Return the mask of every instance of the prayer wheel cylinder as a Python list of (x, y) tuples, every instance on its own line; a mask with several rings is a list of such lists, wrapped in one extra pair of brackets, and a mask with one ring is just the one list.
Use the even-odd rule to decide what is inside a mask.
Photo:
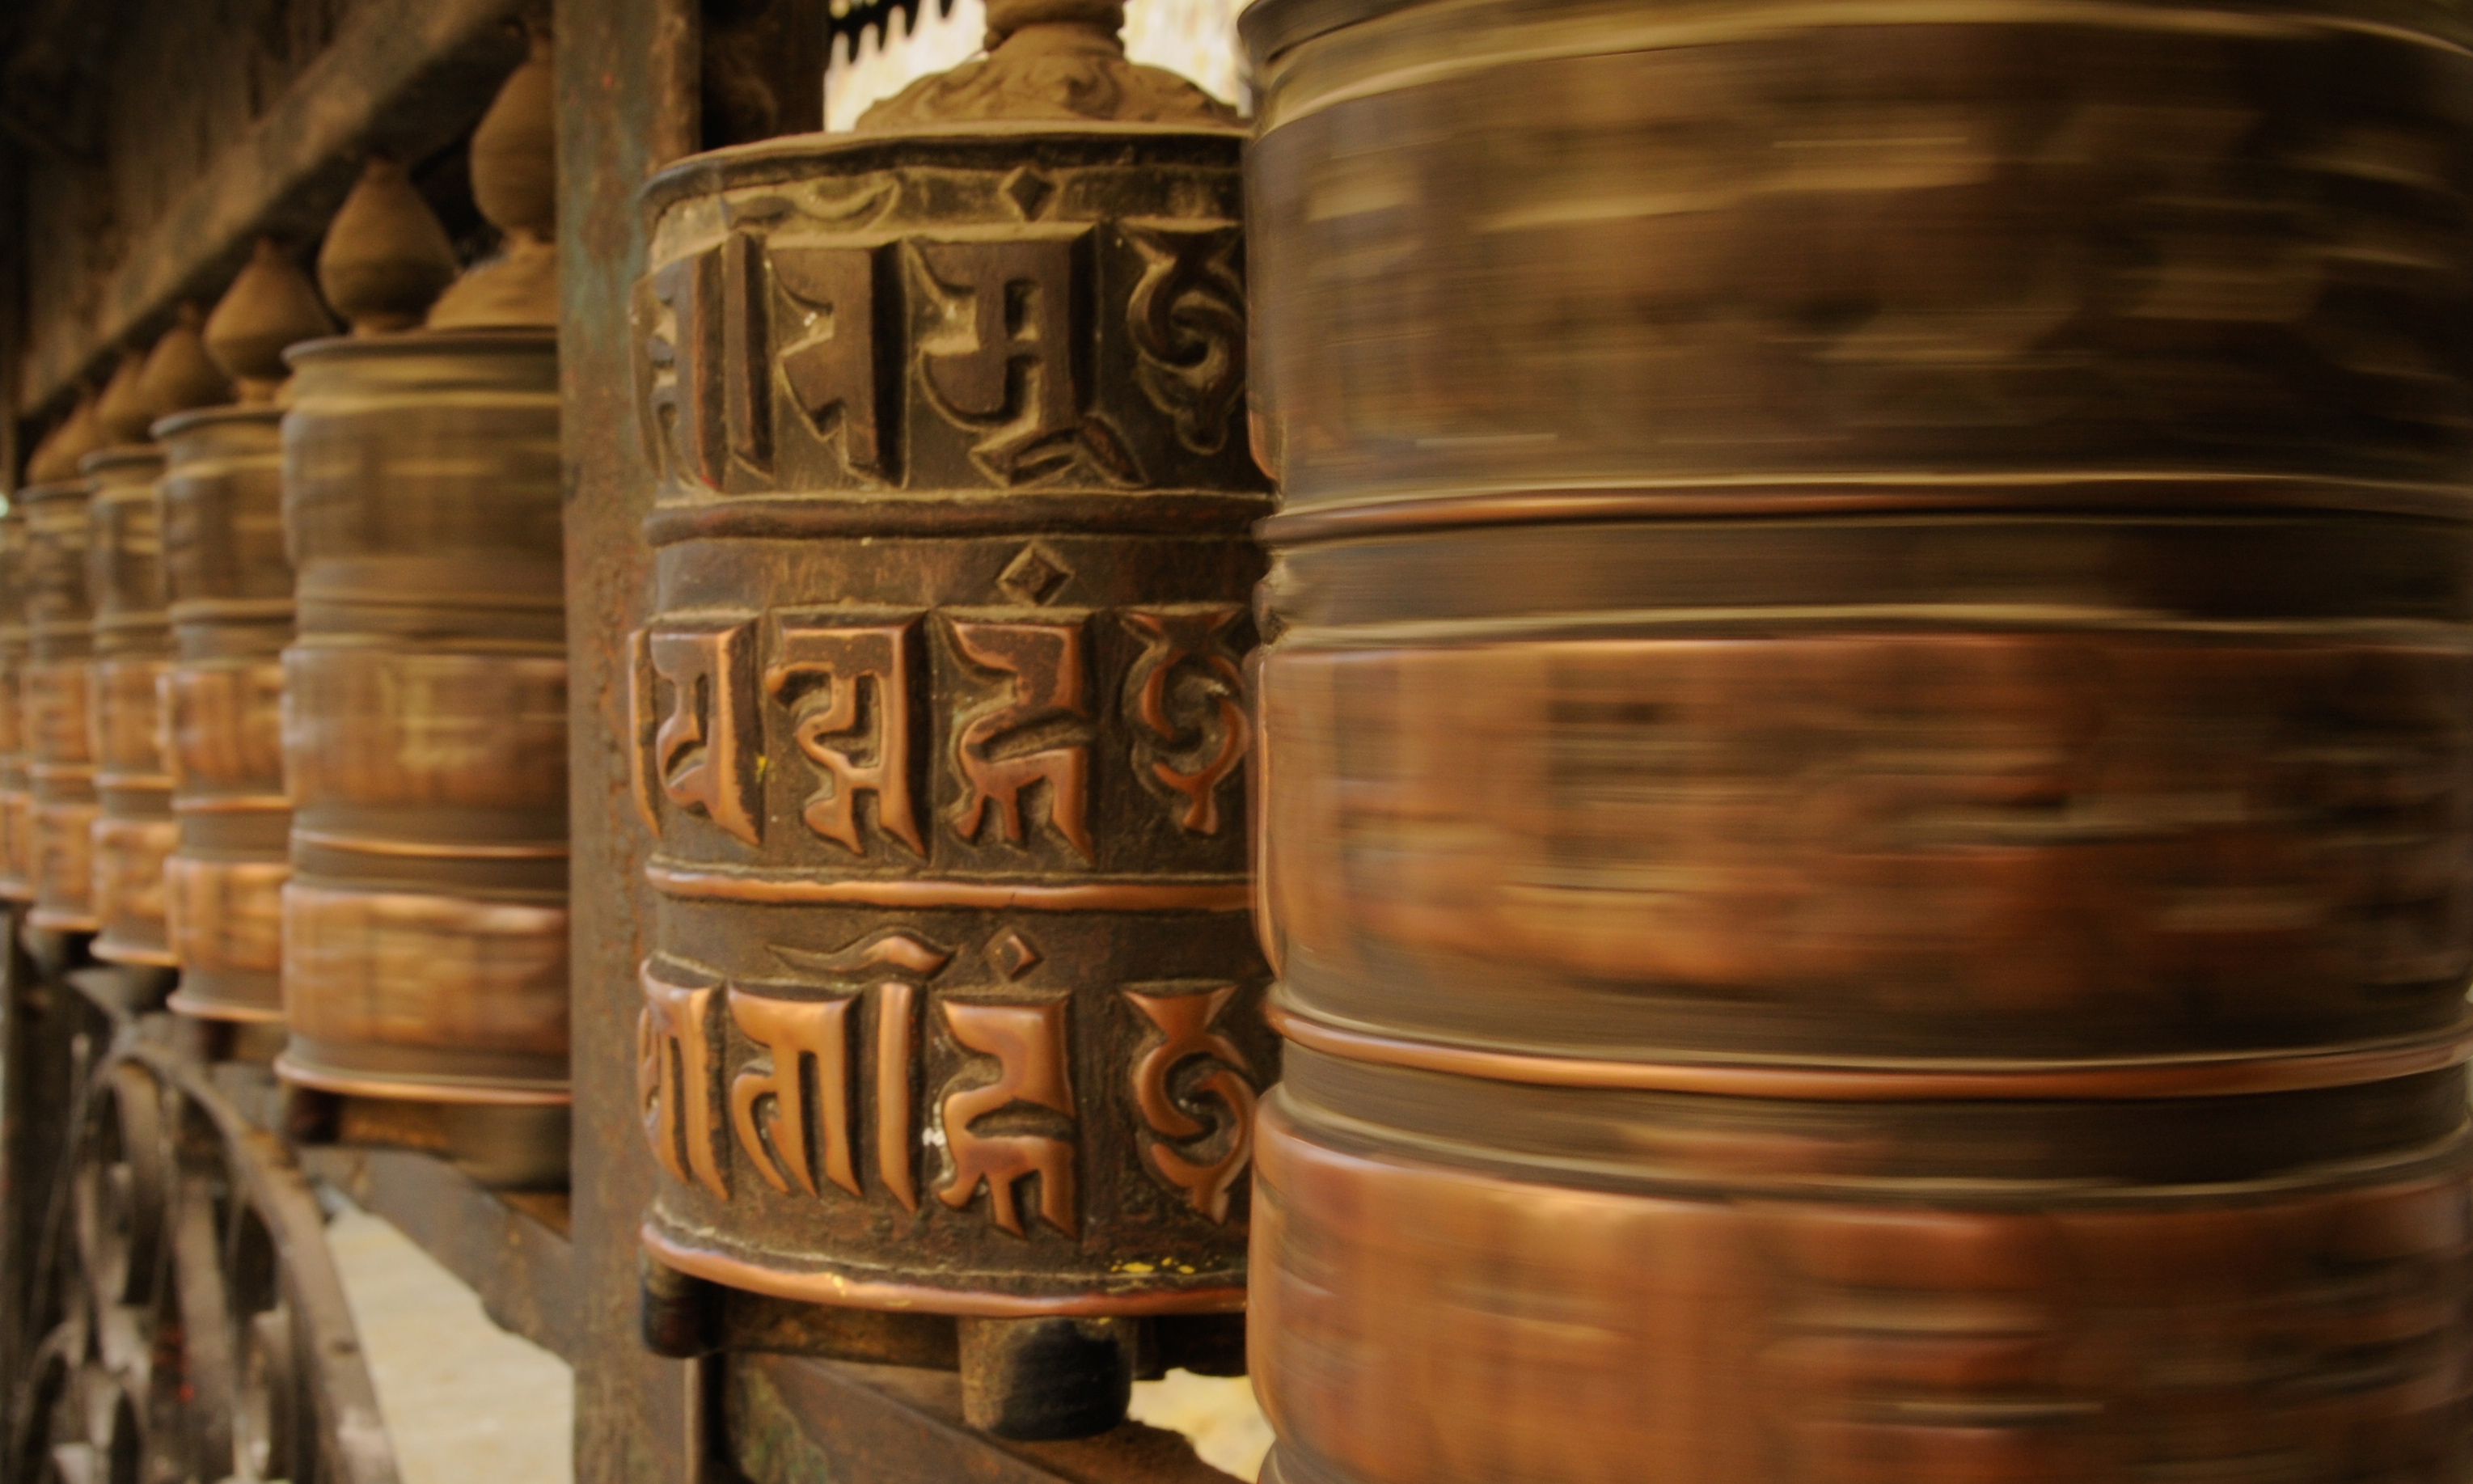
[(30, 866), (33, 905), (28, 923), (40, 930), (90, 933), (98, 926), (93, 904), (92, 836), (99, 816), (89, 712), (92, 617), (87, 595), (88, 508), (94, 486), (85, 479), (59, 479), (20, 490), (27, 543), (23, 574), (29, 655), (21, 692), (30, 796)]
[(312, 342), (286, 352), (296, 373), (282, 433), (284, 519), (297, 578), (297, 636), (283, 654), (282, 753), (291, 794), (293, 875), (282, 889), (283, 998), (289, 1040), (276, 1071), (296, 1083), (348, 1094), (479, 1104), (563, 1105), (567, 1078), (566, 744), (556, 341), (550, 332), (425, 332)]
[(1262, 926), (1288, 1060), (1260, 1121), (1250, 1356), (1285, 1484), (1873, 1481), (2461, 1479), (2468, 1461), (2466, 982), (2473, 956), (2473, 529), (2466, 30), (2436, 10), (2337, 4), (2308, 23), (2151, 2), (2060, 12), (1957, 7), (1838, 15), (1785, 5), (1261, 0), (1244, 22), (1261, 96), (1249, 169), (1258, 443), (1282, 484), (1260, 671)]
[[(1278, 1064), (1259, 1005), (1268, 976), (1249, 935), (1243, 761), (1250, 740), (1240, 672), (1261, 558), (1247, 532), (1270, 501), (1242, 439), (1241, 129), (1057, 117), (770, 141), (683, 161), (650, 184), (651, 267), (636, 292), (641, 425), (660, 489), (646, 529), (657, 565), (653, 616), (634, 640), (632, 752), (660, 911), (644, 976), (640, 1079), (660, 1182), (643, 1238), (660, 1263), (716, 1283), (817, 1304), (1000, 1319), (1221, 1313), (1241, 1306), (1252, 1109)], [(990, 1426), (1032, 1437), (1107, 1426), (1124, 1400), (1046, 1410), (997, 1371), (1033, 1332), (966, 1329), (962, 1360)]]
[(23, 598), (27, 555), (27, 527), (22, 510), (14, 505), (0, 516), (0, 900), (26, 901), (32, 898), (32, 805), (27, 776), (27, 743), (22, 698), (28, 661), (28, 637)]
[(170, 634), (164, 610), (161, 533), (156, 487), (165, 463), (158, 447), (148, 443), (108, 449), (88, 456), (84, 466), (96, 486), (88, 506), (87, 586), (94, 611), (89, 692), (98, 810), (92, 840), (93, 909), (99, 931), (91, 949), (98, 959), (132, 966), (166, 968), (173, 964), (165, 928), (164, 869), (177, 833), (163, 747), (162, 683), (169, 671)]
[(182, 975), (169, 1002), (177, 1012), (219, 1020), (281, 1021), (281, 890), (290, 874), (290, 811), (281, 755), (282, 653), (294, 632), (293, 576), (282, 527), (281, 410), (272, 407), (235, 407), (182, 414), (155, 425), (168, 462), (160, 489), (166, 594), (176, 651), (164, 696), (179, 841), (164, 873), (170, 943)]

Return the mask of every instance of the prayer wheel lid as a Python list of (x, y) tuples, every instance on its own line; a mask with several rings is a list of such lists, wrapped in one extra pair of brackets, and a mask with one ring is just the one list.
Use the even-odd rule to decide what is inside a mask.
[(550, 35), (544, 28), (531, 29), (529, 57), (510, 76), (473, 134), (469, 150), (473, 196), (484, 216), (506, 235), (501, 253), (473, 266), (444, 291), (428, 314), (431, 329), (554, 326), (558, 319), (554, 79)]
[(373, 155), (331, 225), (318, 260), (319, 285), (357, 336), (396, 332), (420, 325), (432, 302), (458, 274), (456, 255), (443, 226), (395, 160)]
[(90, 390), (83, 395), (71, 414), (39, 444), (26, 473), (29, 488), (76, 481), (79, 465), (85, 455), (101, 445), (94, 419), (95, 396)]
[(133, 349), (125, 350), (94, 407), (93, 419), (99, 443), (105, 447), (143, 443), (152, 416), (141, 388), (146, 355)]
[(1251, 64), (1258, 70), (1285, 50), (1323, 35), (1405, 9), (1418, 0), (1253, 0), (1237, 16), (1237, 29)]
[(182, 303), (172, 327), (166, 331), (147, 357), (138, 387), (153, 420), (186, 411), (229, 402), (234, 395), (231, 381), (209, 356), (202, 335), (203, 316), (195, 304)]
[(272, 238), (259, 238), (250, 262), (241, 270), (204, 324), (204, 341), (207, 352), (236, 384), (242, 404), (271, 405), (276, 401), (288, 371), (282, 354), (288, 346), (332, 333), (336, 327), (305, 273)]

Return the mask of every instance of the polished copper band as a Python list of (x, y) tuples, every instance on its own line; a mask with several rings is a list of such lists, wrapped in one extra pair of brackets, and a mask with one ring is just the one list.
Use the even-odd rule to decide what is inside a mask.
[(302, 828), (295, 825), (290, 837), (297, 843), (365, 854), (450, 859), (479, 858), (495, 859), (566, 859), (570, 852), (566, 844), (494, 844), (471, 842), (435, 843), (388, 837)]
[(165, 1002), (168, 1008), (176, 1013), (195, 1018), (220, 1020), (240, 1023), (279, 1024), (285, 1019), (281, 1009), (241, 1005), (219, 1000), (202, 999), (184, 987), (172, 992)]
[(1151, 912), (1241, 912), (1251, 909), (1250, 887), (1242, 881), (1184, 883), (1148, 880), (1097, 881), (1059, 886), (951, 880), (838, 879), (692, 870), (649, 863), (644, 873), (649, 883), (670, 898), (772, 903), (850, 903), (891, 907)]
[(1151, 1289), (1116, 1294), (1088, 1291), (1038, 1297), (856, 1279), (830, 1272), (793, 1272), (768, 1267), (682, 1242), (648, 1219), (638, 1233), (645, 1249), (671, 1269), (722, 1285), (792, 1301), (881, 1310), (907, 1310), (989, 1318), (1054, 1316), (1126, 1316), (1242, 1312), (1246, 1290), (1240, 1285), (1164, 1291)]
[(1340, 1058), (1492, 1080), (1552, 1086), (1719, 1094), (1745, 1097), (1837, 1101), (2207, 1097), (2352, 1085), (2392, 1079), (2461, 1065), (2473, 1057), (2473, 1012), (2438, 1033), (2304, 1050), (2149, 1059), (1990, 1062), (1788, 1063), (1601, 1061), (1465, 1047), (1385, 1036), (1309, 1017), (1275, 998), (1265, 1013), (1281, 1035), (1309, 1048)]

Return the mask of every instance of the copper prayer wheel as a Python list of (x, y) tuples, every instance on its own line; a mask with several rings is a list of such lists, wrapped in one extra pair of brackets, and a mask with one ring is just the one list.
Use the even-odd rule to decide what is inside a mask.
[(94, 489), (89, 480), (71, 478), (32, 485), (20, 491), (16, 501), (25, 514), (24, 600), (29, 641), (21, 692), (29, 783), (33, 907), (28, 922), (36, 929), (91, 933), (97, 925), (92, 899), (92, 832), (99, 815), (89, 717), (89, 675), (93, 632), (87, 594), (88, 505)]
[(281, 409), (251, 405), (185, 413), (155, 425), (168, 463), (160, 487), (165, 586), (176, 653), (164, 691), (178, 842), (163, 873), (172, 947), (182, 972), (169, 1004), (179, 1012), (216, 1019), (273, 1022), (281, 1020), (281, 888), (290, 875), (290, 811), (281, 756), (282, 651), (293, 635), (293, 576), (282, 535)]
[(282, 427), (284, 516), (297, 573), (297, 637), (283, 653), (283, 761), (292, 800), (292, 878), (282, 889), (283, 1000), (290, 1039), (276, 1070), (290, 1081), (339, 1092), (442, 1102), (556, 1105), (567, 1097), (566, 755), (556, 339), (550, 332), (505, 330), (339, 338), (294, 347), (291, 406)]
[(2473, 557), (2467, 437), (2467, 34), (2351, 3), (2308, 26), (2157, 2), (2062, 13), (1958, 7), (1840, 16), (1785, 5), (1261, 2), (1245, 21), (1262, 99), (1251, 169), (1257, 441), (1283, 485), (1260, 673), (1263, 928), (1289, 1060), (1261, 1121), (1251, 1356), (1288, 1484), (1577, 1484), (1639, 1472), (1679, 1481), (2457, 1478), (2468, 1463), (2466, 980), (2473, 962)]
[[(1216, 1314), (1241, 1305), (1252, 1108), (1278, 1065), (1259, 1006), (1267, 976), (1248, 929), (1242, 664), (1261, 557), (1247, 531), (1270, 501), (1242, 439), (1241, 129), (1189, 83), (1124, 62), (1106, 4), (1093, 19), (1015, 29), (997, 12), (996, 54), (879, 107), (854, 134), (789, 137), (686, 159), (650, 184), (651, 267), (636, 291), (641, 426), (660, 492), (646, 530), (658, 568), (653, 615), (635, 643), (632, 752), (660, 907), (640, 1040), (645, 1127), (663, 1178), (643, 1236), (662, 1264), (720, 1284), (818, 1304), (981, 1318)], [(1077, 113), (1009, 72), (1045, 45), (1059, 77), (1101, 77)]]
[(164, 761), (159, 689), (168, 670), (169, 632), (164, 610), (161, 533), (155, 486), (165, 465), (160, 449), (146, 443), (101, 450), (84, 461), (95, 487), (88, 505), (87, 586), (94, 610), (89, 693), (98, 812), (92, 840), (93, 911), (99, 930), (91, 951), (106, 962), (162, 968), (173, 964), (164, 923), (164, 866), (177, 834), (171, 808), (171, 779)]
[(27, 530), (24, 513), (14, 505), (0, 515), (0, 900), (22, 901), (31, 898), (33, 878), (29, 863), (32, 825), (21, 692), (28, 661), (28, 636), (22, 598), (26, 557)]

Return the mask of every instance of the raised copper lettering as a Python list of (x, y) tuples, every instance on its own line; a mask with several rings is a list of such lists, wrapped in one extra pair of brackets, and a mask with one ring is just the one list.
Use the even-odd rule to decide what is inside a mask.
[[(793, 1181), (808, 1194), (817, 1194), (813, 1155), (820, 1149), (825, 1177), (854, 1195), (860, 1193), (851, 1144), (848, 998), (815, 1001), (781, 999), (749, 993), (733, 986), (727, 992), (730, 1015), (743, 1036), (766, 1048), (766, 1065), (740, 1071), (732, 1081), (730, 1102), (733, 1129), (759, 1175), (776, 1190), (786, 1194)], [(813, 1062), (813, 1108), (809, 1107), (807, 1064)]]
[(972, 451), (972, 462), (998, 485), (1019, 485), (1085, 463), (1116, 483), (1139, 483), (1140, 474), (1122, 440), (1101, 420), (1084, 415), (1086, 390), (1079, 350), (1079, 327), (1087, 322), (1085, 296), (1087, 228), (1072, 227), (1054, 234), (977, 241), (918, 243), (919, 284), (941, 311), (937, 326), (920, 338), (918, 355), (922, 383), (931, 404), (954, 423), (983, 432)]
[(752, 845), (759, 841), (760, 826), (744, 752), (745, 717), (749, 709), (744, 695), (751, 624), (717, 630), (639, 632), (631, 699), (636, 741), (634, 768), (638, 802), (650, 826), (660, 830), (659, 796), (684, 809), (705, 814), (726, 832)]
[(1133, 724), (1137, 773), (1183, 803), (1179, 826), (1192, 834), (1216, 835), (1226, 821), (1218, 801), (1219, 785), (1236, 775), (1251, 739), (1242, 670), (1225, 639), (1244, 610), (1237, 605), (1196, 605), (1124, 611), (1123, 622), (1146, 647), (1127, 677), (1127, 709)]
[(1068, 1138), (1041, 1134), (974, 1132), (974, 1122), (1020, 1101), (1072, 1118), (1077, 1114), (1068, 1080), (1066, 1043), (1068, 1006), (1062, 999), (1028, 1005), (987, 1004), (947, 999), (942, 1002), (945, 1020), (957, 1044), (998, 1061), (998, 1077), (992, 1083), (948, 1089), (942, 1103), (942, 1122), (952, 1162), (952, 1178), (938, 1190), (939, 1199), (953, 1209), (967, 1209), (983, 1182), (989, 1189), (991, 1218), (999, 1229), (1018, 1236), (1026, 1234), (1018, 1203), (1017, 1183), (1035, 1174), (1040, 1180), (1039, 1213), (1051, 1226), (1069, 1236), (1079, 1234), (1074, 1180), (1075, 1146)]
[(721, 254), (722, 335), (721, 373), (724, 419), (730, 454), (758, 472), (769, 471), (773, 453), (770, 299), (763, 247), (751, 233), (734, 231), (716, 251)]
[(1128, 302), (1128, 326), (1138, 356), (1135, 377), (1148, 399), (1172, 420), (1179, 442), (1195, 453), (1213, 454), (1225, 445), (1233, 412), (1243, 395), (1246, 335), (1241, 225), (1222, 220), (1130, 219), (1120, 224), (1125, 237), (1140, 256), (1144, 268)]
[(906, 1210), (916, 1211), (919, 1202), (914, 1169), (913, 1068), (916, 1048), (915, 1011), (917, 981), (932, 978), (951, 960), (949, 952), (912, 935), (898, 931), (872, 938), (834, 953), (819, 953), (773, 945), (773, 955), (797, 968), (836, 974), (888, 969), (909, 977), (885, 976), (866, 989), (873, 1007), (875, 1142), (879, 1177)]
[(1026, 840), (1021, 791), (1036, 783), (1045, 789), (1047, 822), (1088, 863), (1096, 857), (1087, 826), (1090, 717), (1082, 623), (954, 622), (950, 630), (959, 655), (982, 669), (1012, 677), (1006, 694), (969, 712), (955, 729), (954, 761), (970, 790), (955, 823), (962, 839), (976, 840), (992, 804), (1006, 841), (1020, 846)]
[[(1153, 1169), (1169, 1184), (1185, 1192), (1194, 1209), (1215, 1223), (1226, 1221), (1233, 1190), (1250, 1161), (1253, 1116), (1257, 1096), (1242, 1051), (1212, 1026), (1238, 991), (1234, 985), (1182, 993), (1152, 993), (1127, 989), (1124, 995), (1164, 1037), (1140, 1058), (1131, 1076), (1138, 1106), (1148, 1128), (1162, 1137), (1145, 1142), (1144, 1153)], [(1208, 1124), (1178, 1102), (1172, 1079), (1180, 1066), (1195, 1059), (1213, 1064), (1191, 1085), (1190, 1097), (1215, 1096), (1226, 1110), (1226, 1117)], [(1190, 1160), (1171, 1142), (1200, 1139), (1225, 1129), (1228, 1145), (1213, 1159)]]
[(639, 974), (645, 1004), (638, 1025), (637, 1064), (639, 1109), (650, 1147), (663, 1169), (682, 1183), (700, 1183), (720, 1200), (729, 1200), (730, 1191), (719, 1153), (717, 1099), (720, 1049), (710, 1017), (717, 988), (678, 985), (660, 978), (648, 962)]
[(874, 794), (877, 827), (924, 856), (927, 851), (913, 804), (910, 776), (911, 664), (915, 619), (870, 627), (818, 627), (787, 621), (780, 624), (775, 660), (763, 676), (767, 694), (791, 707), (797, 747), (826, 775), (827, 786), (804, 802), (801, 816), (812, 830), (862, 856), (868, 852), (856, 807), (860, 794)]
[(873, 248), (849, 246), (778, 247), (770, 252), (775, 281), (796, 305), (808, 332), (783, 347), (780, 364), (793, 399), (820, 433), (837, 417), (844, 460), (851, 469), (883, 474), (885, 442), (878, 424), (882, 407), (875, 320), (876, 252)]

